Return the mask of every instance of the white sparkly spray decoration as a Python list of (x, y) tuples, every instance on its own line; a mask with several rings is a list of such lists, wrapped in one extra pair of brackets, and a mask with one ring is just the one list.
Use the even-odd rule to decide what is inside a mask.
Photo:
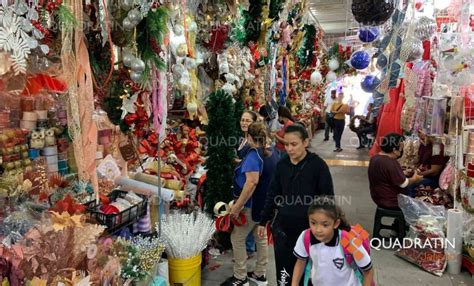
[(161, 221), (162, 233), (162, 240), (164, 241), (166, 248), (166, 253), (173, 258), (189, 258), (199, 254), (203, 250), (206, 248), (208, 242), (216, 231), (214, 221), (205, 214), (199, 211), (200, 212), (188, 214), (174, 213), (168, 215)]

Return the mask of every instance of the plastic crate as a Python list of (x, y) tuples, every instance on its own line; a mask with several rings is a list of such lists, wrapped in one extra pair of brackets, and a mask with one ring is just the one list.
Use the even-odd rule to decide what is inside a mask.
[[(143, 195), (136, 194), (143, 199), (140, 203), (129, 208), (119, 213), (115, 214), (105, 214), (100, 211), (102, 204), (97, 204), (96, 201), (92, 201), (86, 204), (88, 216), (99, 224), (106, 226), (106, 229), (109, 234), (112, 234), (127, 226), (134, 223), (139, 220), (139, 218), (145, 215), (147, 211), (148, 197)], [(114, 190), (109, 195), (110, 202), (114, 201), (118, 198), (123, 198), (127, 195), (127, 191), (118, 190)]]

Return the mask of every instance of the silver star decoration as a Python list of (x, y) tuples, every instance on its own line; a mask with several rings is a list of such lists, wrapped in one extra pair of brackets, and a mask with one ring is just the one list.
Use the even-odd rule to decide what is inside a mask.
[(135, 93), (132, 97), (126, 98), (123, 101), (121, 109), (123, 111), (122, 114), (121, 119), (124, 119), (127, 114), (130, 113), (134, 113), (136, 112), (136, 108), (135, 103), (136, 102), (138, 97), (138, 93)]

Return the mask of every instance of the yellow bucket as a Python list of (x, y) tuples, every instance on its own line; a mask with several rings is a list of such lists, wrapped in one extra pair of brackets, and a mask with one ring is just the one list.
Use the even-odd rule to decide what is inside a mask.
[(202, 257), (201, 253), (193, 257), (185, 259), (168, 258), (169, 268), (169, 272), (170, 286), (201, 286), (201, 269)]

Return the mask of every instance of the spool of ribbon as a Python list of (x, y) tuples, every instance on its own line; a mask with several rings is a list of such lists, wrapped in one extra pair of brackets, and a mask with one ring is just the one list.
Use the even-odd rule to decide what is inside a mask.
[(37, 156), (38, 158), (40, 154), (40, 150), (36, 149), (29, 149), (28, 152), (29, 157), (33, 160), (37, 158)]
[(23, 111), (23, 115), (22, 119), (26, 121), (37, 121), (38, 119), (38, 114), (35, 112), (29, 112), (25, 111), (24, 113)]
[(36, 129), (37, 122), (35, 121), (31, 121), (21, 120), (20, 123), (20, 128), (30, 130), (28, 131), (32, 131)]
[(59, 170), (59, 174), (63, 176), (67, 175), (69, 173), (69, 169), (67, 166), (66, 168), (60, 169)]
[[(48, 119), (48, 111), (46, 110), (36, 110), (37, 117), (38, 119), (42, 119), (43, 120)], [(25, 112), (24, 113), (25, 115)]]
[(58, 153), (58, 159), (59, 161), (64, 160), (68, 160), (68, 153), (66, 152), (61, 152), (63, 153)]
[(47, 172), (49, 173), (58, 172), (59, 168), (58, 170), (58, 166), (56, 162), (55, 164), (48, 164), (47, 167)]
[(48, 119), (39, 119), (37, 122), (37, 127), (40, 128), (48, 128)]
[(231, 218), (230, 209), (234, 203), (232, 200), (229, 204), (222, 202), (218, 202), (214, 207), (214, 213), (217, 217), (216, 222), (216, 228), (218, 232), (232, 232), (231, 223), (235, 226), (238, 227), (246, 224), (247, 220), (245, 215), (242, 213), (240, 213), (237, 219)]
[(26, 97), (21, 99), (21, 108), (23, 111), (27, 111), (32, 112), (34, 109), (34, 98), (32, 97)]
[(57, 155), (53, 155), (51, 156), (45, 156), (45, 157), (47, 164), (51, 165), (55, 164), (58, 165), (58, 157)]
[(48, 156), (57, 155), (58, 153), (58, 151), (57, 146), (51, 146), (44, 148), (41, 153), (43, 154), (41, 155)]
[(67, 168), (68, 166), (67, 160), (58, 160), (58, 166), (60, 170), (63, 169)]

